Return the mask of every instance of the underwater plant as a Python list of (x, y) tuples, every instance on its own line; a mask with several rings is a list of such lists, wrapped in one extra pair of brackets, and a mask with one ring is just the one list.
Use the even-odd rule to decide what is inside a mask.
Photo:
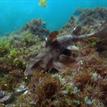
[(49, 100), (53, 98), (54, 98), (54, 97), (58, 92), (60, 88), (60, 84), (59, 81), (54, 79), (50, 74), (39, 72), (35, 72), (33, 75), (33, 76), (30, 83), (29, 82), (29, 87), (31, 94), (32, 99), (34, 103), (34, 104), (39, 105), (36, 107), (40, 107), (41, 106)]
[(11, 42), (7, 39), (9, 38), (0, 38), (0, 56), (2, 57), (7, 54), (8, 54), (9, 50), (11, 47)]
[[(26, 88), (28, 86), (28, 90), (24, 93), (23, 93), (19, 96), (17, 96), (16, 100), (10, 104), (5, 105), (3, 105), (7, 107), (10, 106), (20, 107), (18, 106), (25, 107), (106, 107), (107, 103), (107, 78), (106, 80), (107, 74), (107, 60), (102, 58), (98, 53), (96, 50), (96, 46), (98, 44), (96, 40), (97, 36), (95, 39), (93, 38), (82, 41), (81, 40), (74, 43), (72, 43), (79, 47), (78, 54), (72, 57), (76, 59), (73, 63), (69, 61), (70, 57), (64, 57), (56, 58), (57, 60), (54, 64), (53, 68), (57, 67), (61, 67), (63, 68), (57, 72), (53, 72), (57, 69), (52, 69), (53, 71), (51, 72), (46, 72), (46, 71), (43, 67), (49, 57), (50, 54), (46, 53), (46, 59), (42, 57), (38, 57), (35, 57), (40, 53), (45, 54), (43, 53), (45, 52), (40, 50), (44, 49), (43, 43), (44, 43), (43, 37), (39, 37), (45, 34), (49, 34), (45, 32), (44, 33), (45, 27), (41, 20), (35, 20), (30, 23), (25, 27), (27, 28), (23, 30), (14, 37), (13, 38), (11, 33), (11, 39), (5, 39), (5, 42), (1, 41), (0, 42), (0, 50), (4, 50), (0, 52), (0, 89), (7, 92), (14, 92), (15, 90), (19, 90), (18, 86), (22, 86), (23, 88), (23, 82)], [(86, 34), (97, 30), (103, 26), (97, 25), (99, 26), (94, 26), (100, 20), (107, 19), (102, 17), (96, 18), (97, 14), (97, 12), (106, 13), (104, 9), (103, 12), (99, 10), (98, 11), (93, 9), (92, 11), (88, 10), (82, 13), (80, 13), (79, 19), (75, 20), (74, 22), (70, 21), (69, 21), (68, 25), (70, 26), (65, 26), (63, 30), (57, 32), (61, 32), (58, 36), (60, 35), (62, 37), (72, 33), (74, 27), (77, 26), (77, 30), (73, 33), (78, 34), (78, 38), (81, 34)], [(38, 60), (38, 58), (40, 58), (44, 62), (37, 65), (34, 64), (34, 69), (31, 69), (31, 71), (35, 69), (36, 67), (36, 69), (32, 75), (33, 76), (27, 76), (29, 77), (24, 76), (24, 72), (27, 67), (27, 62), (29, 66), (30, 64), (30, 59), (34, 60), (31, 60), (31, 64), (35, 62), (32, 62)], [(63, 58), (63, 63), (64, 67), (62, 67), (61, 62), (60, 64), (61, 58)], [(81, 17), (85, 18), (84, 21), (80, 22)], [(106, 35), (106, 34), (106, 30), (101, 34)], [(44, 4), (46, 0), (40, 1)], [(103, 46), (107, 46), (104, 42)], [(94, 24), (91, 27), (90, 24)], [(100, 47), (98, 46), (97, 46), (98, 49)], [(89, 16), (87, 19), (87, 15)], [(102, 37), (103, 39), (106, 37)], [(102, 45), (103, 43), (99, 44)], [(96, 15), (93, 14), (96, 13)], [(49, 53), (51, 53), (50, 50)], [(54, 54), (51, 55), (54, 56)], [(46, 67), (49, 68), (49, 66)], [(2, 106), (1, 103), (0, 106)], [(73, 55), (73, 50), (72, 53)]]
[(33, 34), (40, 37), (42, 39), (43, 39), (49, 35), (49, 31), (46, 27), (46, 23), (40, 19), (35, 19), (31, 20), (27, 25), (26, 23), (26, 26), (22, 29), (26, 31), (30, 31), (29, 34), (31, 32)]
[(18, 56), (19, 52), (17, 49), (13, 48), (10, 50), (10, 52), (9, 56), (13, 58), (16, 58)]

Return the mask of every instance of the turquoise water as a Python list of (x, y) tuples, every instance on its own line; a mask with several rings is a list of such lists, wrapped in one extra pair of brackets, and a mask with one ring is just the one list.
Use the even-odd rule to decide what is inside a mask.
[(43, 8), (38, 5), (38, 0), (0, 0), (0, 35), (2, 34), (6, 34), (6, 33), (18, 30), (23, 27), (26, 23), (35, 18), (40, 18), (46, 21), (47, 27), (50, 30), (56, 30), (61, 28), (67, 22), (74, 11), (79, 8), (89, 8), (102, 7), (106, 7), (107, 5), (107, 0), (48, 0), (48, 4), (46, 8)]

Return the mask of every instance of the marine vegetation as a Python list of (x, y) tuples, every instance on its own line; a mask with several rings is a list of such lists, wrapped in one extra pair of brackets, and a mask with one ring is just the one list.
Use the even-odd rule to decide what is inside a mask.
[(25, 27), (22, 29), (26, 31), (27, 30), (28, 30), (32, 33), (36, 35), (40, 35), (38, 36), (41, 37), (43, 39), (49, 35), (49, 32), (47, 28), (46, 27), (46, 23), (40, 19), (35, 19), (33, 20), (27, 24), (26, 23)]
[[(0, 37), (0, 107), (106, 107), (107, 103), (107, 35), (107, 22), (106, 24), (107, 19), (106, 17), (107, 9), (101, 8), (97, 8), (95, 9), (89, 9), (77, 10), (68, 22), (63, 28), (58, 31), (52, 32), (52, 33), (46, 29), (46, 25), (44, 26), (42, 21), (35, 19), (27, 24), (21, 31), (16, 33), (12, 33), (7, 37)], [(47, 41), (45, 41), (45, 37), (47, 37)]]

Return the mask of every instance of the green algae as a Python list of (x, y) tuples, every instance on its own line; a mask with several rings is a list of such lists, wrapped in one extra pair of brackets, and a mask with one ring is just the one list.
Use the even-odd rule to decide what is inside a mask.
[[(85, 42), (74, 43), (78, 46), (82, 47), (77, 60), (78, 61), (73, 64), (71, 64), (70, 68), (64, 72), (63, 71), (56, 74), (42, 73), (45, 71), (37, 71), (30, 77), (25, 77), (24, 74), (25, 69), (30, 59), (30, 58), (34, 58), (44, 47), (43, 46), (44, 41), (37, 35), (32, 34), (30, 31), (23, 31), (18, 34), (14, 36), (14, 34), (11, 34), (11, 37), (0, 39), (0, 48), (1, 46), (0, 57), (0, 89), (2, 89), (8, 92), (13, 92), (18, 86), (24, 82), (29, 88), (28, 92), (22, 94), (22, 95), (18, 96), (16, 101), (6, 105), (7, 107), (10, 106), (20, 107), (18, 106), (27, 107), (33, 107), (31, 106), (41, 107), (79, 107), (77, 106), (86, 107), (90, 106), (95, 107), (104, 107), (104, 101), (106, 101), (105, 95), (101, 94), (106, 92), (107, 82), (105, 78), (107, 69), (104, 65), (103, 60), (100, 58), (95, 50), (96, 41), (92, 40), (88, 40)], [(92, 78), (95, 72), (95, 70), (98, 77), (97, 76), (94, 81)], [(90, 96), (94, 97), (93, 98), (91, 103)], [(95, 80), (99, 80), (100, 81), (95, 81)], [(102, 99), (103, 98), (103, 102)]]
[(0, 38), (0, 55), (1, 57), (6, 55), (6, 53), (7, 55), (11, 46), (11, 42), (7, 39), (6, 38), (2, 38), (1, 40)]
[[(32, 34), (31, 32), (27, 31), (23, 31), (22, 33), (21, 31), (19, 35), (14, 34), (14, 33), (7, 37), (0, 38), (0, 89), (5, 91), (8, 92), (14, 92), (17, 87), (20, 83), (22, 81), (28, 83), (29, 80), (24, 78), (24, 70), (25, 70), (28, 59), (33, 55), (38, 54), (38, 53), (41, 49), (43, 47), (42, 43), (43, 39), (42, 41), (38, 36)], [(17, 98), (19, 99), (17, 103), (15, 104), (14, 105), (14, 101), (12, 105), (19, 107), (19, 101), (20, 103), (22, 102), (25, 107), (25, 105), (29, 107), (31, 106), (28, 103), (27, 104), (23, 98), (23, 103), (21, 100), (22, 99), (21, 97)], [(26, 97), (22, 97), (24, 98)]]

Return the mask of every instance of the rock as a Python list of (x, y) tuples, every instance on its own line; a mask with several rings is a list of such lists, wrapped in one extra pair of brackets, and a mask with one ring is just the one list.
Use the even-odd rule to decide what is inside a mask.
[(0, 91), (0, 103), (8, 104), (15, 100), (16, 97), (22, 94), (27, 91), (27, 88), (23, 85), (21, 85), (21, 86), (17, 88), (15, 92), (9, 93), (2, 91)]
[(48, 72), (52, 74), (58, 73), (59, 71), (55, 68), (53, 68), (48, 71)]
[(86, 34), (90, 33), (94, 31), (97, 31), (102, 28), (101, 27), (102, 24), (107, 22), (107, 9), (105, 8), (98, 8), (94, 9), (79, 9), (75, 12), (73, 17), (75, 18), (71, 18), (69, 22), (64, 26), (61, 32), (64, 33), (64, 32), (68, 32), (74, 35), (78, 35), (78, 36), (82, 34)]
[(9, 93), (11, 94), (6, 95), (1, 98), (0, 99), (0, 103), (2, 103), (7, 104), (11, 102), (14, 98), (13, 94)]
[(26, 86), (25, 88), (25, 84), (24, 86), (23, 84), (19, 86), (16, 90), (14, 94), (16, 96), (21, 94), (27, 91), (28, 90)]
[(4, 91), (0, 91), (0, 99), (4, 97), (5, 96), (5, 92)]
[(72, 33), (74, 35), (80, 35), (81, 30), (81, 26), (76, 26), (78, 27), (75, 27)]
[(33, 19), (35, 20), (33, 20), (25, 26), (24, 30), (26, 30), (24, 31), (28, 30), (32, 33), (39, 36), (40, 37), (44, 39), (45, 37), (49, 35), (49, 31), (46, 29), (46, 25), (44, 21), (43, 23), (43, 21), (39, 19), (40, 20)]
[(102, 29), (103, 30), (95, 34), (98, 35), (95, 37), (99, 37), (99, 42), (96, 43), (96, 49), (99, 53), (101, 55), (105, 57), (107, 57), (107, 24), (103, 26), (105, 27)]

